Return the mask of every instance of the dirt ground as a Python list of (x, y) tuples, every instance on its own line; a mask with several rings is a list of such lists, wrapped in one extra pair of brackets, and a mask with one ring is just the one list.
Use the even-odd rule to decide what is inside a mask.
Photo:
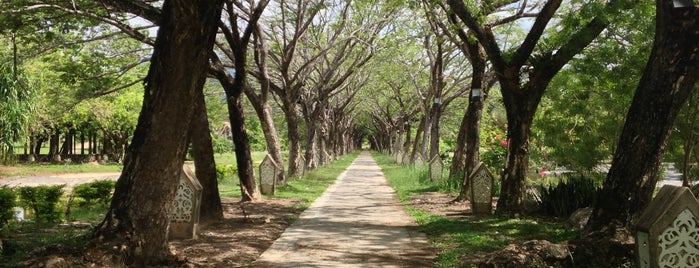
[[(246, 267), (271, 245), (302, 211), (295, 207), (301, 202), (296, 200), (280, 199), (267, 199), (261, 202), (240, 204), (237, 199), (225, 198), (221, 201), (224, 208), (224, 221), (210, 224), (204, 224), (200, 226), (198, 239), (180, 240), (171, 241), (170, 246), (172, 251), (181, 262), (183, 267)], [(92, 265), (103, 266), (105, 256), (94, 252), (84, 252), (80, 249), (69, 248), (64, 246), (49, 246), (37, 249), (28, 255), (20, 266), (27, 267), (74, 267), (78, 266), (87, 267)], [(91, 228), (84, 226), (78, 228)]]
[[(171, 249), (178, 259), (183, 261), (183, 267), (247, 267), (273, 243), (296, 218), (302, 211), (296, 207), (300, 202), (296, 200), (280, 199), (267, 199), (260, 202), (243, 204), (232, 198), (224, 198), (222, 202), (225, 220), (215, 223), (200, 225), (198, 239), (182, 240), (175, 240), (170, 243)], [(101, 256), (92, 256), (93, 253), (63, 246), (50, 246), (38, 249), (29, 254), (21, 266), (30, 267), (46, 267), (48, 263), (58, 267), (88, 266), (101, 263), (95, 260), (104, 258)], [(452, 218), (467, 217), (470, 208), (468, 202), (452, 204), (448, 203), (455, 197), (440, 193), (422, 193), (411, 198), (411, 205), (434, 214), (446, 216)], [(84, 225), (73, 225), (73, 228), (91, 228)]]

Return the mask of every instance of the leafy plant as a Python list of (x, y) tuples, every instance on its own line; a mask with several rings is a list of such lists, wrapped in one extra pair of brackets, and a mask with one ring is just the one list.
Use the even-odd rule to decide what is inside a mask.
[(100, 180), (89, 183), (77, 185), (73, 190), (73, 194), (78, 197), (82, 198), (84, 201), (81, 205), (85, 205), (92, 204), (96, 200), (104, 204), (106, 204), (111, 198), (111, 193), (115, 186), (116, 182), (111, 180)]
[(570, 176), (562, 180), (556, 185), (550, 185), (547, 187), (541, 186), (542, 209), (545, 213), (556, 216), (567, 216), (576, 210), (580, 208), (591, 206), (595, 203), (596, 196), (600, 188), (594, 180), (581, 175), (577, 177)]
[(64, 192), (63, 188), (66, 185), (59, 185), (55, 186), (20, 187), (19, 189), (20, 205), (30, 207), (33, 211), (36, 223), (54, 223), (60, 221), (61, 217), (61, 212), (57, 209), (57, 204)]
[(232, 180), (233, 177), (236, 176), (237, 172), (237, 168), (235, 166), (231, 165), (217, 165), (216, 168), (217, 180), (220, 182), (228, 180)]
[(0, 230), (9, 223), (9, 221), (13, 219), (14, 215), (13, 209), (16, 205), (16, 194), (11, 188), (4, 186), (0, 188)]

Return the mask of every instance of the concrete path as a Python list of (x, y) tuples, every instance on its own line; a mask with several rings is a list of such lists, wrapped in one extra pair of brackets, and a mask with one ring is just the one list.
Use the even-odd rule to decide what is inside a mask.
[(336, 181), (300, 217), (295, 223), (291, 225), (273, 245), (258, 258), (253, 267), (432, 267), (432, 263), (436, 255), (423, 234), (417, 232), (417, 226), (398, 201), (394, 191), (388, 184), (381, 170), (368, 152), (363, 152)]

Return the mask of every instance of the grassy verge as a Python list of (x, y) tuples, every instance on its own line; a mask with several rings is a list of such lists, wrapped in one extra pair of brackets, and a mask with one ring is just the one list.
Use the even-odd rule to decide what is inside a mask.
[[(512, 219), (492, 216), (488, 217), (457, 219), (451, 219), (431, 214), (408, 206), (408, 210), (420, 226), (422, 232), (426, 234), (439, 253), (436, 263), (439, 267), (457, 267), (463, 265), (462, 258), (472, 254), (481, 254), (499, 249), (510, 243), (516, 243), (534, 239), (541, 239), (556, 242), (573, 239), (578, 233), (565, 229), (561, 223), (544, 220), (536, 218)], [(425, 179), (423, 168), (413, 168), (397, 166), (394, 157), (373, 153), (373, 157), (381, 167), (390, 184), (395, 190), (400, 201), (405, 203), (411, 195), (423, 192), (433, 192), (439, 190), (438, 183), (432, 183)]]

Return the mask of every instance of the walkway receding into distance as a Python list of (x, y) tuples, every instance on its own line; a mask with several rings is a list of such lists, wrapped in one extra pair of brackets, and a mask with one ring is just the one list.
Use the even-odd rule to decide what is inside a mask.
[(417, 231), (417, 226), (398, 201), (394, 191), (388, 184), (380, 168), (368, 152), (363, 152), (338, 178), (300, 217), (295, 223), (291, 225), (273, 245), (259, 257), (253, 266), (258, 267), (431, 267), (436, 255), (424, 235)]

